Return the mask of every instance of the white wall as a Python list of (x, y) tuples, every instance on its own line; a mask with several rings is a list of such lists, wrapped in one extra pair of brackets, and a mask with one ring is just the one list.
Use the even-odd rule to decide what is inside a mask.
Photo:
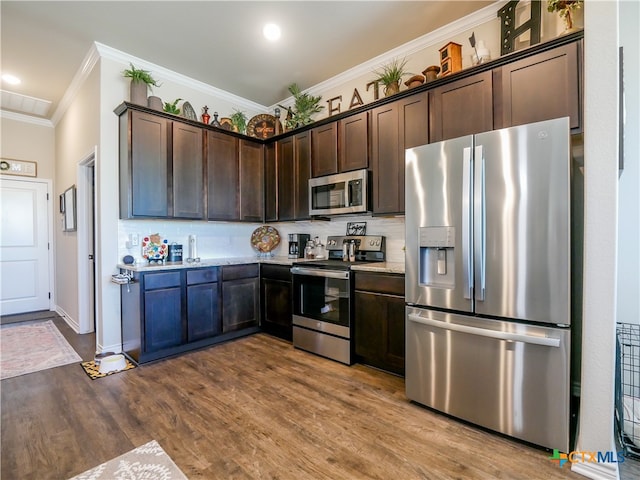
[[(584, 115), (585, 134), (584, 155), (585, 190), (584, 295), (583, 345), (582, 354), (582, 389), (577, 451), (616, 451), (613, 432), (614, 402), (616, 292), (616, 252), (618, 172), (617, 163), (617, 100), (618, 3), (614, 2), (591, 1), (584, 4), (585, 36), (584, 77), (585, 110)], [(617, 478), (617, 463), (573, 463), (572, 469), (591, 478)]]
[(37, 178), (54, 180), (55, 146), (55, 131), (51, 122), (34, 119), (30, 117), (3, 112), (0, 116), (0, 157), (20, 160), (33, 161), (37, 163)]
[[(54, 198), (73, 185), (77, 185), (77, 164), (93, 150), (98, 141), (100, 116), (99, 99), (100, 82), (98, 72), (94, 71), (80, 88), (65, 113), (57, 124), (55, 129), (56, 141)], [(55, 252), (55, 262), (56, 266), (55, 285), (56, 310), (75, 328), (79, 327), (78, 276), (78, 243), (77, 232), (63, 232), (62, 216), (54, 208)]]
[(617, 321), (636, 324), (640, 323), (640, 252), (640, 108), (640, 69), (638, 57), (638, 48), (640, 41), (638, 26), (640, 19), (640, 2), (628, 0), (620, 2), (619, 16), (620, 20), (620, 45), (624, 47), (624, 90), (626, 105), (626, 120), (624, 128), (624, 149), (625, 165), (619, 180), (618, 273), (618, 288)]

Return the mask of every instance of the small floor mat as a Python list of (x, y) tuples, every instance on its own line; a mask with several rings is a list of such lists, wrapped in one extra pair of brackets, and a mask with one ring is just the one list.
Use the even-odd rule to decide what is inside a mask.
[(93, 380), (111, 375), (136, 368), (136, 365), (127, 358), (125, 356), (126, 365), (125, 369), (113, 371), (108, 373), (102, 373), (99, 371), (99, 367), (94, 360), (83, 362), (82, 361), (81, 365), (87, 375)]

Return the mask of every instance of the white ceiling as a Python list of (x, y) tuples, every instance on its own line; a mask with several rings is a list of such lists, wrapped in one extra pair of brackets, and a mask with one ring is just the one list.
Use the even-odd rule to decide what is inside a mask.
[[(0, 4), (2, 73), (11, 73), (22, 78), (22, 84), (15, 86), (2, 82), (2, 90), (51, 102), (51, 108), (41, 117), (50, 118), (95, 41), (268, 107), (289, 96), (287, 86), (295, 81), (303, 90), (484, 7), (494, 1), (136, 1), (15, 1), (1, 0)], [(282, 29), (282, 38), (276, 43), (268, 43), (262, 36), (262, 26), (268, 22), (278, 23)], [(2, 103), (2, 110), (20, 111), (19, 101), (11, 104)]]

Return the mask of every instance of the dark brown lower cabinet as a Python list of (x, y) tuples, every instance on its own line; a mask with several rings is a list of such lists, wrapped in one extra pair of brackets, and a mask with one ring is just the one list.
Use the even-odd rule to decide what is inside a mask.
[[(259, 303), (258, 264), (235, 267), (224, 267), (222, 277), (227, 268), (232, 268), (227, 273), (228, 282), (220, 282), (220, 267), (209, 267), (169, 270), (155, 270), (151, 272), (134, 272), (133, 283), (121, 286), (121, 307), (123, 351), (136, 362), (145, 363), (253, 333), (258, 332)], [(252, 274), (254, 278), (238, 278)], [(228, 314), (224, 320), (222, 314)]]
[(292, 338), (292, 280), (289, 266), (285, 265), (262, 264), (261, 269), (261, 326), (263, 331), (291, 342)]
[(259, 325), (260, 316), (259, 299), (259, 264), (254, 264), (223, 266), (222, 271), (222, 293), (223, 311), (222, 315), (223, 321), (223, 333), (235, 331)]
[(357, 271), (355, 275), (355, 345), (356, 361), (390, 372), (400, 375), (404, 375), (405, 369), (405, 316), (404, 275), (394, 274), (361, 272)]

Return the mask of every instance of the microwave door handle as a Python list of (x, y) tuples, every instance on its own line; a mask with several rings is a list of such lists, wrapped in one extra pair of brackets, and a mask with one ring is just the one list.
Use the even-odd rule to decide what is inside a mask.
[(347, 196), (346, 200), (345, 207), (347, 207), (351, 206), (353, 194), (352, 189), (352, 183), (351, 181), (347, 181), (346, 196)]

